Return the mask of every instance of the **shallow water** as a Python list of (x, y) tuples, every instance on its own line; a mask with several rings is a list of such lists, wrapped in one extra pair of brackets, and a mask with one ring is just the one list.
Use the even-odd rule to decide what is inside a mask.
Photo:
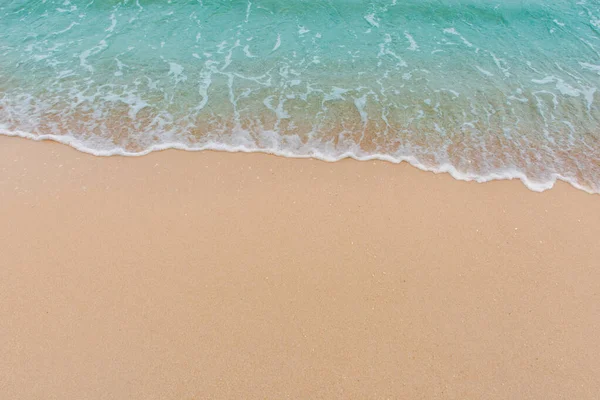
[(274, 0), (232, 1), (182, 0), (60, 0), (0, 0), (0, 133), (54, 139), (95, 154), (139, 154), (170, 147), (198, 150), (262, 151), (293, 157), (314, 157), (332, 161), (345, 157), (407, 161), (423, 169), (450, 172), (457, 178), (482, 181), (504, 178), (521, 178), (532, 190), (545, 190), (559, 178), (589, 192), (600, 192), (600, 143), (598, 98), (600, 83), (600, 1), (387, 0), (383, 1), (330, 0), (326, 1)]

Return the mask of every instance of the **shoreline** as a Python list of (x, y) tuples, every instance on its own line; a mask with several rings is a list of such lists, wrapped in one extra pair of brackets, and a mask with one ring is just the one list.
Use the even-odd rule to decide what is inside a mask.
[(449, 175), (424, 172), (404, 163), (342, 161), (331, 163), (310, 159), (292, 159), (256, 153), (196, 152), (167, 150), (140, 157), (95, 157), (58, 143), (0, 137), (0, 241), (2, 248), (0, 287), (0, 387), (8, 398), (127, 398), (132, 399), (233, 398), (548, 398), (594, 399), (600, 391), (600, 337), (600, 265), (600, 200), (561, 181), (553, 189), (538, 194), (511, 180), (481, 183), (458, 181)]
[(508, 170), (489, 173), (485, 175), (470, 174), (458, 171), (456, 167), (448, 163), (435, 167), (430, 167), (417, 160), (416, 156), (403, 156), (399, 158), (389, 155), (378, 153), (366, 156), (359, 156), (351, 152), (347, 152), (335, 157), (327, 156), (321, 153), (317, 153), (309, 155), (296, 154), (289, 151), (252, 148), (241, 146), (231, 146), (224, 144), (212, 144), (194, 148), (181, 143), (168, 143), (154, 146), (139, 152), (128, 152), (119, 147), (109, 150), (94, 150), (73, 136), (48, 134), (38, 135), (20, 131), (11, 131), (0, 127), (0, 136), (21, 138), (38, 142), (49, 141), (68, 146), (80, 152), (99, 157), (111, 157), (115, 156), (132, 157), (141, 157), (157, 152), (172, 150), (195, 152), (213, 151), (231, 153), (263, 154), (293, 159), (308, 159), (326, 162), (338, 162), (347, 159), (366, 162), (373, 161), (381, 161), (396, 164), (406, 163), (419, 170), (439, 174), (448, 174), (457, 181), (484, 183), (505, 180), (518, 180), (528, 189), (534, 192), (542, 192), (554, 188), (557, 182), (563, 182), (589, 194), (600, 194), (600, 193), (558, 173), (553, 173), (551, 179), (542, 183), (532, 181), (524, 172), (517, 170)]

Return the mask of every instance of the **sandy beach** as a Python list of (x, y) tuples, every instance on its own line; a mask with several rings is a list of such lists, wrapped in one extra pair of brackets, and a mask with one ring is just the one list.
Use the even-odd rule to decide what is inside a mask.
[(334, 163), (257, 154), (166, 151), (142, 157), (95, 157), (56, 143), (0, 137), (0, 397), (8, 399), (282, 399), (598, 399), (600, 383), (600, 196), (581, 192), (562, 182), (544, 193), (531, 192), (520, 181), (498, 181), (484, 184), (456, 181), (448, 175), (423, 172), (408, 165), (347, 160)]

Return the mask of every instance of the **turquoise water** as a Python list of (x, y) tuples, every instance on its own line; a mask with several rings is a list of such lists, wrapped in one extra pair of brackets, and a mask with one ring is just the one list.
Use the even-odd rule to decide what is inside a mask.
[(133, 155), (170, 147), (198, 150), (260, 151), (293, 157), (314, 157), (331, 161), (346, 157), (407, 161), (423, 169), (450, 172), (455, 178), (481, 181), (518, 177), (533, 190), (546, 190), (559, 178), (589, 192), (600, 192), (600, 111), (598, 107), (600, 80), (600, 1), (389, 0), (383, 1), (331, 0), (250, 0), (238, 1), (180, 0), (0, 0), (0, 133), (57, 140), (98, 155), (121, 154)]

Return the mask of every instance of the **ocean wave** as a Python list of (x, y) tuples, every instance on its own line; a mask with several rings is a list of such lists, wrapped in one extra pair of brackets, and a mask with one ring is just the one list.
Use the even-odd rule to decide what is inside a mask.
[(64, 143), (91, 154), (137, 156), (164, 149), (260, 152), (295, 158), (378, 160), (409, 163), (423, 170), (448, 173), (457, 179), (482, 182), (499, 179), (520, 179), (530, 190), (543, 191), (560, 179), (590, 193), (600, 193), (600, 122), (597, 30), (600, 13), (597, 3), (554, 1), (447, 0), (291, 1), (268, 0), (219, 2), (175, 0), (167, 2), (72, 0), (8, 0), (0, 12), (3, 29), (0, 33), (0, 127), (3, 134)]

